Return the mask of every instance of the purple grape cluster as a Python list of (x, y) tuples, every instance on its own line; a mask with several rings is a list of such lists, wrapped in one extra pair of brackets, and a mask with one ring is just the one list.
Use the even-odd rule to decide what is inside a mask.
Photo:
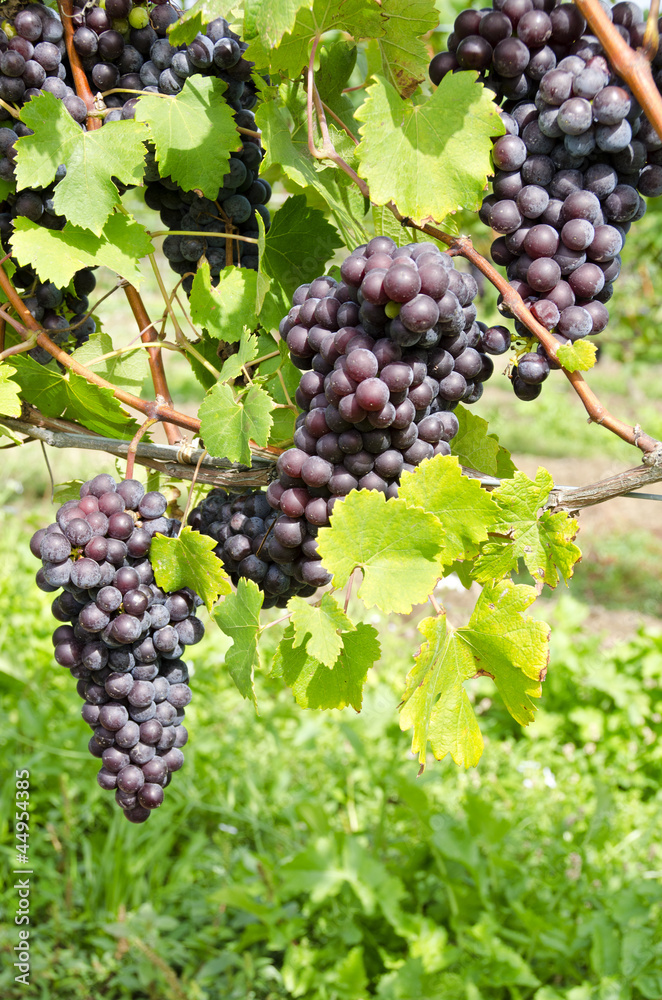
[[(305, 525), (306, 532), (298, 548), (288, 548), (289, 560), (281, 560), (282, 546), (277, 540), (273, 530), (280, 516), (270, 505), (262, 491), (250, 491), (237, 496), (229, 494), (224, 489), (214, 489), (189, 516), (188, 523), (193, 529), (209, 536), (217, 543), (215, 551), (236, 587), (241, 578), (253, 580), (264, 593), (263, 607), (285, 607), (290, 597), (297, 595), (305, 597), (314, 595), (316, 587), (305, 582), (303, 576), (303, 564), (311, 558), (316, 561), (316, 541), (317, 527), (309, 523)], [(278, 559), (270, 556), (272, 546)]]
[(116, 801), (131, 822), (142, 823), (161, 802), (172, 772), (181, 769), (188, 733), (183, 724), (185, 706), (191, 701), (187, 666), (182, 658), (186, 646), (199, 642), (205, 631), (194, 610), (203, 602), (189, 587), (166, 594), (155, 584), (149, 553), (153, 534), (177, 535), (179, 522), (166, 516), (167, 499), (159, 492), (146, 492), (139, 482), (130, 478), (117, 483), (110, 475), (102, 474), (80, 486), (80, 499), (66, 502), (58, 509), (55, 522), (32, 535), (30, 551), (43, 562), (36, 575), (37, 585), (45, 592), (63, 591), (53, 600), (52, 613), (60, 624), (52, 634), (56, 662), (71, 671), (84, 704), (81, 715), (93, 730), (88, 750), (103, 763), (96, 779), (102, 788), (115, 790)]
[[(458, 15), (445, 52), (434, 57), (430, 65), (430, 79), (437, 85), (447, 72), (473, 68), (498, 97), (507, 134), (493, 141), (494, 192), (484, 199), (479, 216), (497, 235), (490, 253), (540, 322), (564, 344), (604, 331), (610, 318), (606, 307), (621, 267), (620, 253), (631, 224), (646, 213), (644, 198), (662, 195), (662, 143), (630, 91), (614, 73), (596, 37), (586, 34), (586, 22), (574, 4), (553, 0), (496, 0), (493, 10), (467, 10)], [(520, 399), (536, 399), (551, 368), (547, 354), (540, 348), (521, 357), (512, 373), (513, 389)], [(623, 38), (635, 48), (642, 44), (645, 25), (640, 7), (626, 0), (607, 9)], [(662, 52), (655, 57), (658, 79), (662, 84)], [(529, 337), (525, 328), (516, 321), (517, 333)]]
[(460, 426), (453, 410), (459, 402), (476, 403), (494, 367), (489, 354), (507, 349), (499, 335), (476, 321), (476, 279), (455, 269), (453, 259), (429, 242), (398, 247), (390, 237), (380, 236), (354, 250), (341, 264), (341, 282), (325, 275), (296, 289), (292, 307), (280, 325), (280, 335), (286, 339), (292, 362), (303, 372), (295, 399), (302, 412), (295, 423), (294, 446), (280, 455), (277, 465), (278, 479), (267, 488), (266, 499), (279, 514), (266, 547), (271, 560), (280, 565), (297, 564), (302, 582), (318, 588), (331, 579), (316, 554), (314, 539), (317, 528), (328, 524), (335, 503), (356, 488), (382, 491), (387, 497), (396, 497), (400, 475), (435, 455), (451, 453), (449, 443)]

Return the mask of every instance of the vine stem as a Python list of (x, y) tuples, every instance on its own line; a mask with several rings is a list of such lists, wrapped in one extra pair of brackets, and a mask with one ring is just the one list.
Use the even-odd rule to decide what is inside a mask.
[(82, 66), (77, 52), (73, 43), (73, 5), (72, 0), (58, 0), (58, 6), (63, 26), (65, 43), (73, 77), (76, 93), (85, 103), (88, 113), (86, 127), (89, 132), (101, 128), (102, 122), (95, 114), (95, 102), (84, 70)]
[(150, 418), (145, 420), (132, 439), (130, 443), (127, 455), (126, 472), (125, 479), (133, 479), (133, 474), (136, 455), (139, 442), (149, 428), (154, 424), (159, 422), (158, 418)]
[(85, 379), (85, 380), (102, 388), (109, 389), (119, 401), (150, 417), (171, 422), (192, 431), (197, 434), (200, 429), (200, 422), (197, 418), (178, 412), (167, 404), (143, 400), (138, 397), (119, 388), (92, 372), (60, 348), (50, 339), (25, 306), (15, 289), (4, 268), (0, 266), (0, 286), (27, 329), (37, 334), (37, 344), (44, 349), (64, 367)]
[[(148, 235), (153, 238), (171, 235), (187, 236), (198, 237), (196, 236), (209, 237), (209, 231), (187, 231), (166, 230), (149, 232)], [(232, 239), (243, 242), (255, 244), (260, 242), (256, 239), (234, 234), (224, 233), (216, 234), (227, 239)]]
[[(144, 344), (150, 344), (158, 340), (158, 334), (147, 314), (142, 298), (134, 285), (126, 284), (124, 288), (126, 296), (139, 328), (141, 339)], [(163, 353), (159, 348), (147, 347), (151, 375), (157, 402), (166, 404), (172, 408), (172, 400), (167, 383), (163, 359)], [(181, 440), (182, 435), (177, 426), (168, 422), (163, 422), (164, 430), (169, 444), (176, 444)]]
[(645, 49), (633, 50), (625, 41), (600, 4), (599, 0), (575, 0), (575, 4), (590, 26), (594, 35), (598, 38), (607, 56), (617, 75), (627, 83), (658, 135), (662, 140), (662, 96), (658, 91), (653, 78), (649, 61)]

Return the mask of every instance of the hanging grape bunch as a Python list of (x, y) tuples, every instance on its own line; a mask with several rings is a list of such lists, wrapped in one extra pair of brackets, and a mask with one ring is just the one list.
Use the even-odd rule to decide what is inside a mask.
[[(493, 193), (484, 199), (480, 219), (498, 233), (490, 252), (495, 263), (506, 268), (508, 279), (540, 322), (564, 344), (604, 331), (610, 318), (606, 305), (621, 267), (621, 254), (630, 225), (645, 214), (644, 198), (662, 195), (662, 143), (627, 86), (615, 75), (596, 37), (586, 33), (587, 24), (574, 4), (520, 0), (496, 1), (494, 10), (465, 10), (457, 17), (445, 51), (430, 62), (430, 78), (437, 86), (446, 73), (473, 68), (498, 97), (507, 134), (493, 141)], [(512, 374), (513, 389), (520, 399), (536, 399), (551, 368), (543, 347), (521, 356)], [(626, 0), (606, 9), (626, 42), (635, 48), (642, 45), (645, 23), (639, 6)], [(658, 84), (662, 83), (662, 53), (654, 58)], [(517, 332), (526, 338), (531, 335), (516, 321)]]
[(388, 497), (397, 497), (400, 476), (436, 454), (447, 455), (460, 423), (453, 411), (459, 402), (476, 403), (494, 367), (489, 355), (503, 353), (510, 345), (510, 333), (501, 326), (490, 328), (476, 321), (476, 279), (455, 269), (453, 259), (430, 242), (400, 247), (383, 235), (354, 250), (341, 266), (341, 282), (325, 275), (295, 290), (292, 308), (280, 324), (280, 333), (287, 341), (292, 362), (303, 371), (295, 399), (302, 412), (297, 417), (293, 448), (282, 453), (277, 462), (278, 479), (265, 491), (272, 513), (268, 516), (260, 493), (231, 501), (216, 490), (190, 515), (189, 524), (218, 541), (217, 553), (232, 575), (253, 579), (266, 594), (265, 606), (284, 606), (292, 593), (304, 594), (331, 581), (317, 554), (316, 537), (319, 527), (327, 525), (335, 503), (354, 489), (380, 490)]
[(61, 623), (53, 632), (54, 658), (76, 678), (78, 693), (85, 702), (81, 714), (93, 731), (88, 750), (103, 763), (97, 779), (103, 789), (115, 790), (116, 801), (130, 821), (138, 823), (148, 820), (151, 810), (161, 805), (172, 772), (181, 768), (188, 734), (183, 724), (185, 707), (191, 700), (188, 670), (182, 658), (186, 646), (199, 642), (205, 631), (194, 610), (203, 602), (188, 588), (165, 594), (155, 583), (149, 555), (153, 534), (177, 535), (180, 522), (166, 517), (167, 499), (159, 492), (148, 492), (133, 478), (117, 483), (105, 473), (81, 485), (79, 500), (70, 500), (58, 509), (55, 522), (33, 534), (29, 548), (43, 563), (37, 574), (37, 585), (50, 594), (62, 590), (52, 603), (53, 616)]

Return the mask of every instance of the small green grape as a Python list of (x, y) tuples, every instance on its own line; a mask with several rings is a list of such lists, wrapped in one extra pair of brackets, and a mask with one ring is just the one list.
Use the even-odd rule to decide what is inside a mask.
[(149, 23), (149, 15), (145, 7), (134, 7), (130, 12), (128, 16), (128, 21), (130, 26), (135, 29), (140, 29), (146, 27)]
[(396, 318), (399, 314), (401, 309), (402, 304), (397, 302), (389, 301), (385, 307), (385, 312), (388, 318), (392, 319)]

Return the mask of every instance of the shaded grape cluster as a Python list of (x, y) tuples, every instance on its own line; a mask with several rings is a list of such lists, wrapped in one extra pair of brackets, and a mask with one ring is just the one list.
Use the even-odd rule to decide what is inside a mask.
[(156, 585), (149, 555), (153, 536), (158, 532), (166, 536), (178, 534), (179, 522), (166, 516), (167, 500), (160, 492), (148, 492), (133, 478), (119, 482), (103, 473), (80, 486), (80, 499), (66, 502), (58, 509), (55, 522), (32, 535), (30, 551), (43, 562), (36, 576), (38, 587), (49, 594), (62, 590), (53, 600), (52, 613), (60, 624), (53, 633), (54, 659), (76, 679), (78, 693), (85, 702), (81, 715), (94, 731), (89, 743), (90, 753), (102, 762), (97, 781), (102, 788), (115, 791), (116, 801), (131, 822), (142, 823), (161, 802), (172, 772), (181, 769), (188, 733), (183, 724), (186, 705), (191, 701), (188, 668), (182, 658), (186, 647), (200, 641), (205, 629), (194, 613), (202, 600), (188, 587), (168, 594)]
[[(430, 78), (437, 85), (447, 72), (473, 68), (498, 97), (507, 134), (493, 140), (494, 192), (483, 200), (480, 219), (497, 233), (490, 252), (495, 263), (506, 268), (507, 277), (539, 321), (564, 344), (603, 332), (609, 320), (608, 303), (621, 267), (621, 254), (629, 227), (646, 213), (645, 198), (662, 195), (662, 143), (628, 87), (615, 75), (596, 37), (586, 33), (587, 24), (574, 4), (540, 0), (497, 0), (493, 10), (467, 10), (458, 15), (445, 52), (434, 57), (430, 65)], [(514, 392), (521, 399), (536, 399), (550, 370), (550, 361), (541, 346), (521, 357), (512, 374)], [(642, 44), (645, 23), (639, 6), (625, 0), (607, 9), (624, 40), (636, 48)], [(660, 80), (662, 54), (653, 60)], [(526, 338), (530, 334), (516, 321), (517, 332)]]
[[(311, 597), (316, 587), (305, 582), (302, 575), (304, 562), (311, 557), (316, 558), (316, 541), (317, 527), (309, 523), (305, 524), (305, 535), (297, 548), (288, 548), (289, 560), (282, 561), (282, 547), (274, 532), (279, 516), (272, 508), (263, 491), (251, 491), (238, 495), (228, 494), (224, 489), (215, 489), (189, 514), (188, 523), (192, 528), (210, 537), (217, 543), (215, 551), (236, 587), (241, 578), (254, 581), (264, 593), (263, 607), (285, 607), (291, 596)], [(272, 547), (277, 558), (271, 556)]]

